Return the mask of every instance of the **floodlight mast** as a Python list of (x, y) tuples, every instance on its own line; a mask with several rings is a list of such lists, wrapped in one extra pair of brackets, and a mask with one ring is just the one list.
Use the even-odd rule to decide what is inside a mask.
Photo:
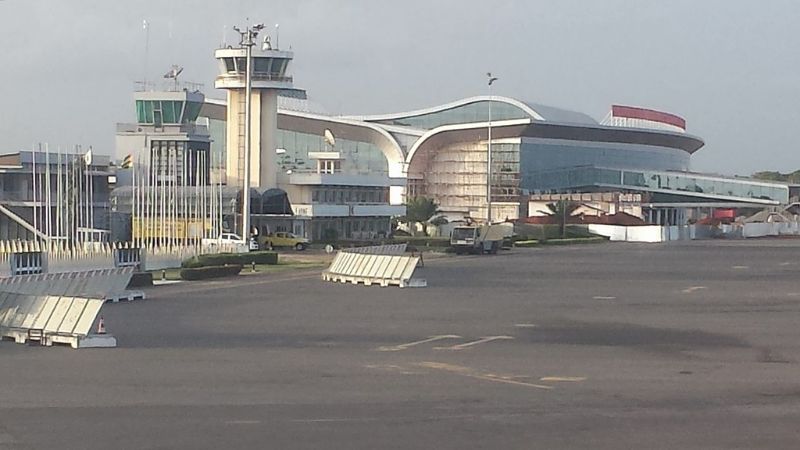
[(241, 36), (240, 46), (246, 49), (246, 71), (245, 78), (246, 82), (245, 91), (245, 132), (243, 190), (242, 213), (243, 218), (242, 223), (242, 238), (249, 244), (251, 232), (250, 227), (250, 188), (251, 180), (250, 169), (251, 147), (251, 105), (252, 83), (252, 49), (256, 44), (256, 39), (260, 31), (264, 28), (264, 24), (258, 24), (250, 27), (243, 31), (239, 27), (235, 26), (232, 28)]
[(491, 226), (492, 220), (492, 99), (492, 84), (500, 78), (496, 77), (493, 77), (491, 72), (487, 72), (488, 85), (489, 89), (488, 126), (488, 140), (487, 163), (487, 224)]

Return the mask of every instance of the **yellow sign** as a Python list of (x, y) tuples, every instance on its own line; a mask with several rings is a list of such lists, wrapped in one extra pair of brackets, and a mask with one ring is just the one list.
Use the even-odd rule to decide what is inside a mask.
[[(132, 220), (132, 238), (137, 239), (162, 238), (185, 239), (199, 239), (203, 237), (203, 221), (192, 218), (164, 219), (134, 217)], [(211, 231), (212, 227), (210, 220), (205, 220), (205, 227), (207, 231)]]

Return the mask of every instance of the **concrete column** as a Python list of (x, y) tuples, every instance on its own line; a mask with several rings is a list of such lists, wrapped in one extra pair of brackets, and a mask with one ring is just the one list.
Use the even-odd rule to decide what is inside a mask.
[(226, 142), (226, 182), (228, 186), (240, 186), (242, 182), (242, 176), (240, 164), (240, 159), (243, 151), (244, 127), (243, 119), (244, 108), (243, 106), (244, 94), (243, 90), (229, 89), (227, 92), (227, 131)]
[[(254, 159), (251, 159), (251, 165), (254, 169), (253, 174), (253, 179), (258, 181), (255, 185), (264, 189), (277, 187), (277, 164), (276, 160), (277, 136), (278, 98), (276, 90), (262, 90), (260, 93), (260, 129), (258, 135), (260, 139), (259, 147), (253, 147), (259, 149), (259, 151), (254, 153)], [(259, 153), (257, 162), (255, 160), (256, 156), (255, 153)]]

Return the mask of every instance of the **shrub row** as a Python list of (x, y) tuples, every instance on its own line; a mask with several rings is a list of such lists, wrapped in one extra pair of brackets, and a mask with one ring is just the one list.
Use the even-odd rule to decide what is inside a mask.
[(224, 277), (229, 276), (238, 275), (242, 269), (242, 265), (225, 265), (223, 266), (211, 266), (192, 268), (183, 268), (180, 272), (181, 279), (186, 280), (199, 280)]
[(593, 237), (556, 239), (549, 239), (545, 241), (531, 240), (516, 241), (514, 244), (515, 247), (533, 247), (547, 245), (563, 245), (584, 244), (599, 243), (608, 241), (608, 237), (598, 236)]
[(543, 243), (545, 245), (561, 245), (584, 244), (599, 243), (608, 241), (609, 239), (603, 236), (596, 236), (592, 237), (573, 238), (561, 239), (550, 239)]
[(195, 268), (213, 266), (236, 265), (248, 265), (254, 262), (257, 264), (266, 264), (273, 265), (278, 263), (278, 253), (267, 251), (257, 251), (246, 253), (229, 253), (211, 254), (195, 256), (183, 261), (181, 265), (182, 268)]

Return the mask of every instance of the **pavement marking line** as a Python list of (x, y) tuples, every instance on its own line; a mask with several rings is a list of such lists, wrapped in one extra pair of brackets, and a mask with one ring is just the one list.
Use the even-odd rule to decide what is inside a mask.
[(434, 350), (460, 350), (467, 349), (471, 347), (476, 345), (493, 341), (498, 340), (512, 340), (516, 338), (509, 336), (489, 336), (487, 337), (483, 337), (475, 341), (465, 343), (456, 345), (449, 347), (435, 347)]
[(436, 336), (432, 336), (423, 340), (402, 344), (394, 346), (383, 346), (376, 349), (379, 351), (386, 352), (401, 351), (419, 345), (446, 339), (458, 339), (462, 336), (454, 335), (438, 335)]
[(688, 294), (700, 290), (707, 289), (707, 287), (703, 286), (695, 286), (682, 290), (682, 293)]
[(332, 423), (355, 422), (373, 422), (381, 419), (375, 418), (319, 418), (317, 419), (295, 419), (290, 422), (297, 423)]
[(528, 323), (520, 323), (518, 324), (514, 324), (515, 327), (522, 328), (534, 328), (538, 326), (536, 324)]
[(230, 425), (252, 425), (261, 424), (261, 420), (228, 420), (230, 421), (225, 421), (225, 424)]
[(782, 266), (788, 266), (794, 264), (791, 262), (783, 262), (778, 265)]
[(749, 269), (749, 266), (739, 265), (735, 266), (732, 266), (732, 269), (737, 270), (742, 270)]
[(538, 381), (549, 382), (581, 382), (587, 380), (587, 377), (566, 377), (550, 376), (545, 377), (541, 377)]
[(613, 300), (617, 298), (618, 297), (612, 296), (594, 296), (593, 299), (598, 300)]
[(514, 377), (506, 376), (500, 376), (493, 374), (486, 374), (477, 372), (467, 367), (450, 364), (433, 362), (422, 362), (415, 365), (430, 369), (439, 370), (475, 379), (524, 387), (547, 390), (553, 390), (552, 386), (543, 385), (513, 380)]

